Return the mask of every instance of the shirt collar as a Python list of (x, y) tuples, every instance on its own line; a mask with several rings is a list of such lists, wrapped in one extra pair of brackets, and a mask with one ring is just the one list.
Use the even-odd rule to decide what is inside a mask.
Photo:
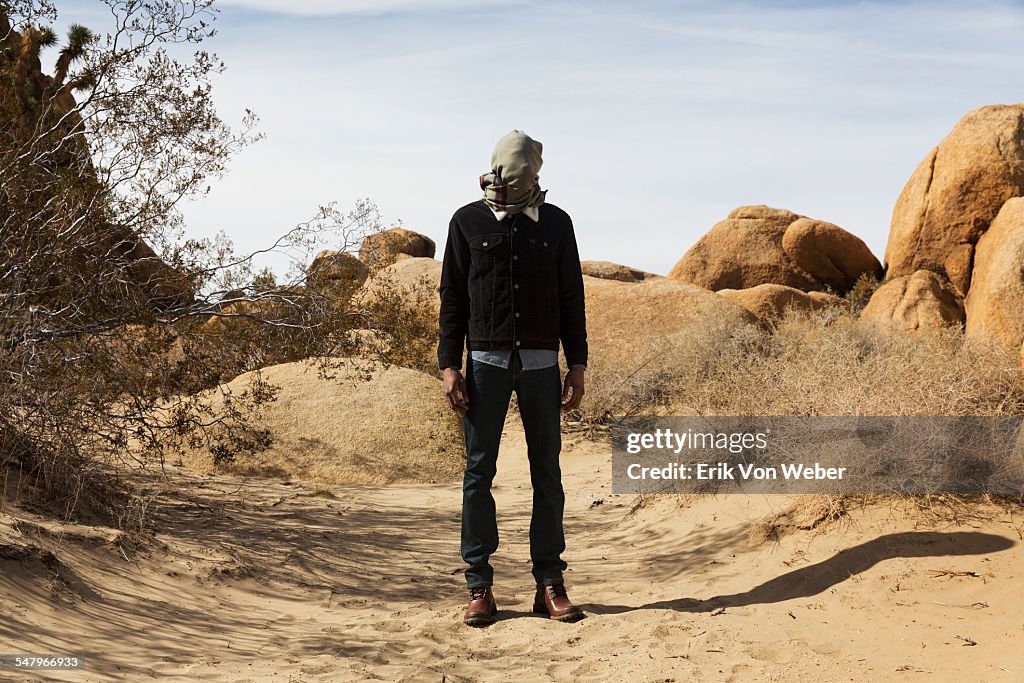
[[(530, 207), (526, 207), (521, 211), (524, 214), (535, 222), (539, 222), (539, 206), (532, 206)], [(498, 221), (503, 220), (510, 213), (502, 210), (497, 210), (490, 208)]]

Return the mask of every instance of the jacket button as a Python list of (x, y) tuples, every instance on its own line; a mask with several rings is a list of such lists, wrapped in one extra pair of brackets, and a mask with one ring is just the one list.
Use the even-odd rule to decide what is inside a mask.
[(488, 243), (489, 242), (486, 241), (482, 242), (482, 246), (486, 247), (487, 245), (488, 247)]
[(517, 347), (520, 346), (521, 343), (518, 339), (515, 343), (515, 344)]
[(520, 317), (520, 313), (518, 312), (516, 312), (515, 315), (516, 318), (519, 318)]
[(546, 247), (548, 246), (548, 242), (544, 241), (546, 242), (543, 242), (543, 246)]
[(513, 255), (513, 260), (518, 260), (518, 255)]
[(514, 284), (514, 289), (519, 289), (519, 284), (517, 283)]

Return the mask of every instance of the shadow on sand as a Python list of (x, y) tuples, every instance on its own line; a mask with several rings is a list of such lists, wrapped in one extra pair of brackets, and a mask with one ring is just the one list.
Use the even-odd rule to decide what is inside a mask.
[(1014, 541), (998, 535), (976, 532), (961, 532), (949, 533), (922, 531), (889, 534), (841, 551), (821, 562), (794, 570), (760, 584), (742, 593), (715, 596), (706, 600), (683, 598), (659, 601), (637, 606), (592, 603), (581, 605), (585, 610), (597, 614), (616, 614), (641, 609), (667, 609), (690, 612), (705, 612), (720, 608), (774, 603), (816, 595), (844, 581), (869, 569), (881, 561), (897, 558), (932, 557), (943, 557), (986, 554), (1005, 550), (1015, 546)]

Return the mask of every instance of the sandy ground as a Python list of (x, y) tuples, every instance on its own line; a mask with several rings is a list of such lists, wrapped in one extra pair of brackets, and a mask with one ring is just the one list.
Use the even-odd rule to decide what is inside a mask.
[[(1024, 520), (992, 509), (973, 521), (930, 523), (887, 506), (855, 511), (847, 520), (814, 530), (785, 529), (768, 534), (762, 521), (792, 504), (784, 498), (727, 496), (689, 501), (650, 499), (635, 510), (636, 498), (611, 495), (607, 443), (577, 441), (563, 453), (570, 594), (590, 615), (576, 624), (556, 623), (529, 613), (533, 592), (528, 560), (529, 482), (523, 441), (516, 423), (509, 423), (496, 490), (502, 541), (495, 563), (499, 621), (487, 630), (461, 625), (465, 594), (458, 551), (459, 490), (455, 484), (320, 488), (308, 483), (202, 475), (171, 468), (174, 491), (160, 496), (150, 513), (158, 531), (157, 544), (141, 551), (120, 548), (116, 530), (59, 525), (1, 514), (0, 605), (0, 653), (82, 653), (85, 670), (25, 674), (0, 670), (2, 681), (601, 681), (1024, 681), (1024, 552), (1020, 543)], [(13, 558), (14, 545), (41, 549)]]

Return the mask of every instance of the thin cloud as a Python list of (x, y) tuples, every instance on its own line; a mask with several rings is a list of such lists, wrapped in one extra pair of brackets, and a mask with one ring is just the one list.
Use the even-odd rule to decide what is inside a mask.
[[(969, 9), (947, 2), (761, 3), (741, 1), (672, 3), (656, 0), (630, 5), (599, 0), (560, 2), (430, 0), (324, 1), (218, 0), (225, 8), (212, 47), (229, 65), (214, 92), (225, 116), (251, 105), (261, 114), (268, 139), (243, 153), (210, 197), (186, 208), (189, 230), (202, 235), (224, 227), (244, 248), (259, 246), (327, 200), (369, 196), (379, 204), (388, 224), (397, 219), (443, 244), (452, 210), (478, 196), (477, 175), (485, 169), (494, 141), (512, 127), (527, 130), (545, 144), (543, 182), (551, 200), (573, 214), (583, 258), (610, 259), (664, 273), (703, 232), (737, 205), (767, 203), (833, 222), (863, 237), (879, 257), (884, 250), (893, 203), (915, 166), (965, 112), (979, 105), (1020, 100), (1018, 68), (1024, 48), (1014, 37), (1024, 28), (1024, 8), (992, 1)], [(266, 45), (284, 43), (288, 51), (267, 51)]]
[(218, 0), (217, 5), (223, 7), (234, 7), (268, 13), (311, 16), (371, 15), (398, 12), (413, 12), (420, 13), (458, 9), (473, 8), (481, 9), (494, 6), (518, 4), (510, 0), (308, 0)]

